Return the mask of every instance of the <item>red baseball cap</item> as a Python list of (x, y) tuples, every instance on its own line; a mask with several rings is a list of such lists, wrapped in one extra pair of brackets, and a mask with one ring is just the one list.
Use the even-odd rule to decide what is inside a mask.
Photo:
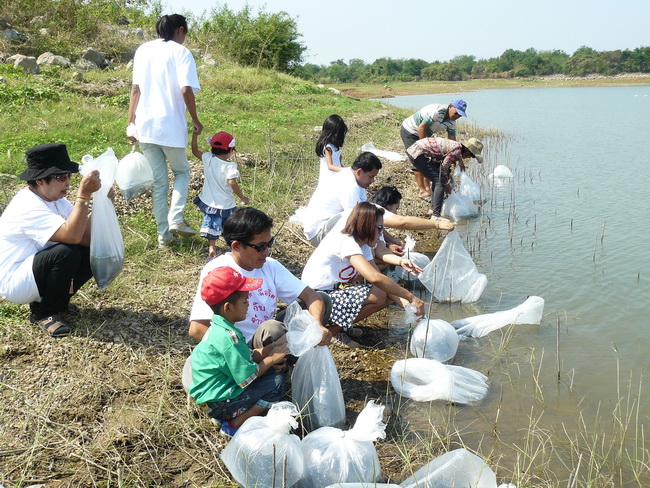
[(212, 147), (223, 149), (231, 149), (235, 150), (235, 140), (233, 136), (226, 132), (222, 131), (213, 135), (209, 142)]
[(210, 306), (214, 305), (223, 301), (233, 293), (239, 291), (251, 291), (260, 288), (263, 282), (263, 278), (250, 278), (246, 277), (239, 272), (230, 267), (218, 267), (208, 273), (202, 281), (201, 294), (202, 299)]

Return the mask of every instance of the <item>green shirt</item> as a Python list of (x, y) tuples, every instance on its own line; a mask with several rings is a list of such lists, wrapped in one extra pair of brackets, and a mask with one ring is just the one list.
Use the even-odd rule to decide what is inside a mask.
[(199, 405), (208, 401), (215, 402), (236, 398), (257, 376), (258, 365), (252, 360), (251, 353), (240, 330), (221, 316), (213, 314), (211, 325), (198, 345), (191, 354), (192, 378), (192, 383), (189, 388), (189, 393)]

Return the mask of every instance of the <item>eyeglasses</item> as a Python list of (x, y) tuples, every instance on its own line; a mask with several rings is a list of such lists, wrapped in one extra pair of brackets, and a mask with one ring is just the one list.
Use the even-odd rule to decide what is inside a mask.
[(69, 181), (70, 177), (71, 177), (71, 173), (66, 173), (62, 174), (58, 174), (52, 175), (52, 178), (58, 181), (59, 182), (65, 183), (65, 182)]
[(253, 244), (241, 241), (246, 246), (250, 247), (261, 253), (269, 249), (274, 245), (275, 237), (272, 237), (269, 242), (264, 242), (260, 244)]

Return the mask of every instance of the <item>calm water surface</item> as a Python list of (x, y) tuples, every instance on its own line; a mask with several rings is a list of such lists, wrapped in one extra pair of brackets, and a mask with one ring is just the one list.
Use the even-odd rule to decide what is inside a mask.
[[(466, 421), (462, 428), (473, 449), (490, 448), (495, 424), (501, 440), (508, 444), (521, 444), (524, 429), (537, 418), (540, 426), (560, 436), (577, 432), (581, 415), (591, 431), (608, 430), (619, 398), (628, 396), (623, 405), (638, 404), (638, 424), (650, 423), (650, 385), (642, 385), (650, 363), (650, 325), (648, 305), (650, 294), (650, 196), (650, 86), (494, 90), (457, 94), (398, 97), (381, 101), (414, 110), (430, 103), (445, 103), (459, 95), (468, 102), (468, 122), (506, 132), (506, 142), (486, 139), (486, 161), (482, 167), (472, 161), (468, 174), (483, 188), (487, 198), (480, 217), (458, 227), (479, 270), (488, 276), (488, 285), (479, 302), (471, 305), (439, 305), (433, 315), (450, 321), (466, 316), (508, 309), (521, 303), (531, 294), (546, 299), (542, 326), (518, 326), (507, 332), (495, 332), (484, 338), (463, 341), (454, 362), (490, 375), (491, 389), (488, 397), (479, 405), (463, 408), (457, 418)], [(515, 174), (511, 183), (496, 189), (487, 177), (497, 163), (508, 166)], [(421, 406), (414, 406), (408, 414), (416, 427), (428, 425)], [(561, 381), (557, 380), (558, 323)]]

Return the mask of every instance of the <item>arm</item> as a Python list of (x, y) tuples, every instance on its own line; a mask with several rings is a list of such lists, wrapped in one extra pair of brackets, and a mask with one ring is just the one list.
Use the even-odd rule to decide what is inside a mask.
[(198, 137), (199, 133), (197, 131), (193, 131), (192, 133), (191, 148), (193, 155), (200, 160), (202, 160), (202, 154), (198, 147)]
[(404, 230), (424, 230), (437, 229), (451, 231), (454, 229), (454, 225), (451, 221), (445, 220), (433, 220), (410, 216), (404, 216), (396, 214), (384, 217), (384, 225), (387, 227)]
[(427, 137), (429, 137), (428, 136), (427, 132), (429, 127), (428, 126), (425, 122), (423, 122), (418, 126), (417, 130), (419, 139), (423, 139)]
[[(140, 93), (139, 85), (133, 83), (130, 94), (129, 113), (129, 117), (127, 125), (135, 122), (135, 115), (138, 104), (139, 103)], [(129, 136), (128, 139), (131, 145), (135, 144), (136, 140), (135, 137)]]
[(288, 345), (284, 344), (269, 344), (263, 348), (255, 349), (252, 353), (253, 360), (258, 363), (257, 377), (259, 377), (265, 373), (268, 369), (276, 364), (283, 362), (287, 353), (289, 353)]
[(205, 333), (210, 326), (211, 319), (207, 319), (205, 320), (194, 320), (190, 321), (189, 330), (189, 335), (197, 341), (201, 341)]
[(325, 312), (325, 304), (317, 293), (311, 288), (307, 286), (303, 290), (298, 297), (300, 299), (307, 305), (307, 309), (309, 312), (316, 320), (323, 333), (321, 342), (318, 345), (325, 345), (329, 344), (332, 338), (332, 335), (328, 328), (324, 326), (322, 322)]
[(326, 161), (327, 166), (330, 171), (337, 172), (341, 171), (342, 167), (341, 166), (337, 166), (333, 164), (332, 156), (332, 152), (331, 148), (327, 147), (326, 147), (324, 152), (324, 156)]
[[(59, 242), (69, 244), (80, 244), (88, 247), (90, 243), (90, 230), (88, 213), (90, 208), (85, 204), (76, 202), (71, 213), (63, 224), (53, 235), (50, 240), (54, 242)], [(87, 201), (89, 201), (93, 193), (101, 187), (101, 183), (98, 170), (95, 170), (84, 176), (80, 184), (77, 196)]]
[(235, 178), (232, 179), (228, 179), (227, 182), (233, 191), (240, 199), (244, 205), (248, 205), (249, 201), (250, 201), (249, 198), (244, 195)]
[(422, 269), (413, 263), (410, 259), (399, 256), (391, 252), (391, 250), (384, 244), (380, 240), (374, 251), (376, 259), (377, 258), (388, 264), (402, 267), (407, 271), (416, 274), (421, 273)]
[(194, 132), (197, 132), (197, 135), (202, 133), (203, 126), (199, 120), (197, 114), (196, 109), (195, 96), (192, 87), (188, 86), (184, 86), (181, 90), (181, 92), (185, 102), (188, 113), (189, 112), (194, 128)]
[(367, 281), (388, 293), (404, 299), (417, 307), (419, 315), (424, 315), (424, 302), (407, 290), (400, 286), (381, 272), (361, 254), (356, 254), (348, 258), (354, 267)]

